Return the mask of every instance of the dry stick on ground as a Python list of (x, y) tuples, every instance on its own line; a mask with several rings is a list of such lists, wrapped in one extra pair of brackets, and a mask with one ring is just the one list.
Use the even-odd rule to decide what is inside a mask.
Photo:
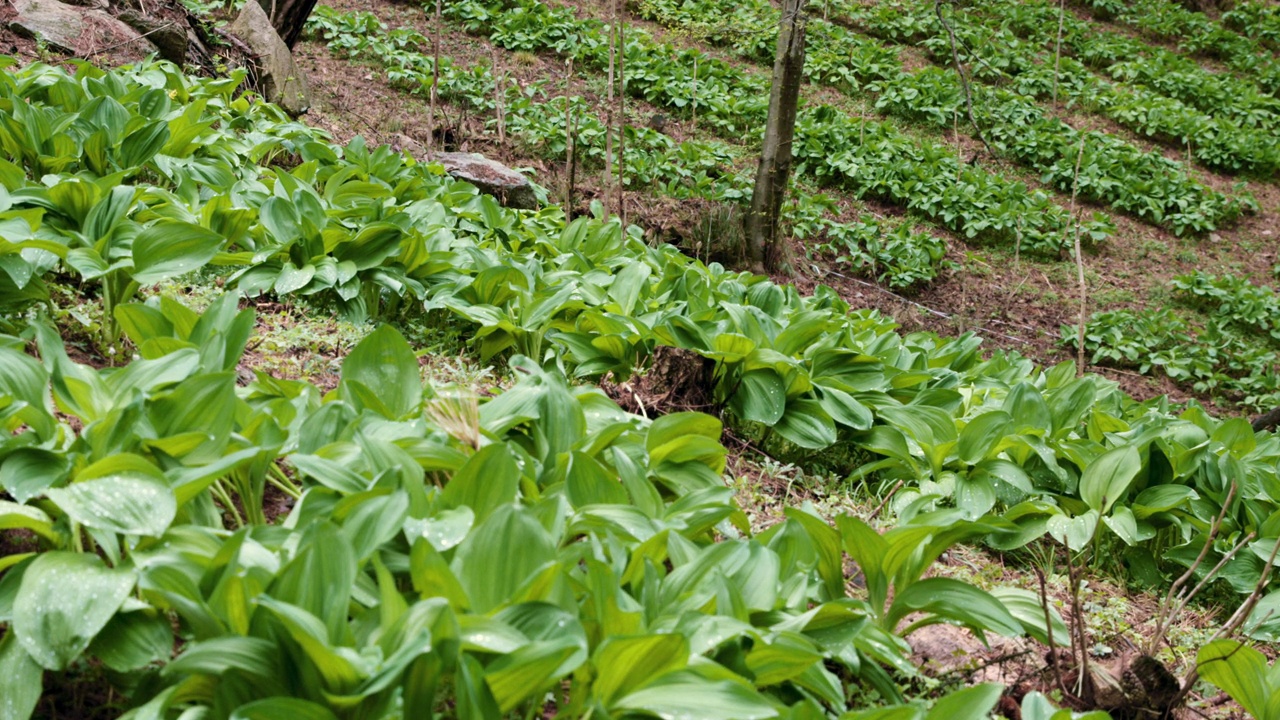
[(881, 502), (875, 510), (867, 519), (868, 522), (875, 519), (887, 506), (896, 493), (904, 486), (904, 480), (898, 480), (893, 487)]
[(1076, 260), (1080, 297), (1080, 310), (1077, 342), (1078, 346), (1077, 363), (1077, 376), (1082, 378), (1085, 370), (1084, 356), (1085, 358), (1084, 341), (1087, 307), (1087, 287), (1084, 270), (1084, 264), (1080, 236), (1080, 223), (1076, 215), (1076, 206), (1078, 190), (1078, 178), (1084, 152), (1085, 134), (1080, 132), (1080, 146), (1075, 166), (1070, 204), (1070, 215), (1074, 224), (1074, 249)]
[(605, 143), (604, 172), (602, 186), (602, 204), (606, 218), (609, 212), (610, 192), (612, 181), (613, 127), (616, 44), (616, 33), (618, 13), (618, 0), (613, 0), (611, 5), (612, 9), (611, 22), (609, 27), (608, 50), (607, 93), (605, 128)]
[(959, 57), (957, 46), (958, 42), (952, 27), (946, 20), (942, 11), (943, 0), (935, 0), (935, 12), (940, 23), (947, 32), (950, 40), (950, 48), (955, 69), (959, 77), (964, 94), (968, 117), (975, 130), (975, 135), (987, 151), (990, 156), (994, 157), (994, 153), (985, 138), (979, 126), (974, 113), (970, 84)]
[[(430, 161), (433, 157), (436, 127), (436, 112), (439, 81), (440, 43), (442, 19), (442, 13), (441, 0), (436, 0), (434, 20), (432, 82), (429, 97), (429, 111), (426, 150), (426, 159)], [(440, 137), (443, 143), (443, 132)]]
[(1056, 108), (1058, 101), (1058, 89), (1060, 68), (1061, 46), (1065, 16), (1065, 0), (1060, 0), (1059, 18), (1055, 48), (1054, 79), (1053, 77), (1052, 100), (1053, 104)]

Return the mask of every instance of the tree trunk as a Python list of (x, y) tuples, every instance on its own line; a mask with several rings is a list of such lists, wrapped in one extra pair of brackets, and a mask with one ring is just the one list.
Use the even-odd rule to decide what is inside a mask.
[(781, 253), (779, 237), (779, 219), (789, 179), (792, 161), (792, 147), (805, 54), (805, 22), (804, 11), (808, 0), (783, 0), (781, 20), (771, 87), (769, 110), (763, 149), (756, 177), (750, 210), (746, 219), (746, 236), (747, 252), (752, 271), (760, 273), (777, 268)]
[(273, 27), (288, 47), (292, 50), (301, 36), (306, 22), (318, 0), (258, 0), (259, 4), (271, 19)]
[(1275, 408), (1256, 418), (1252, 422), (1252, 429), (1256, 432), (1275, 429), (1280, 423), (1280, 408)]

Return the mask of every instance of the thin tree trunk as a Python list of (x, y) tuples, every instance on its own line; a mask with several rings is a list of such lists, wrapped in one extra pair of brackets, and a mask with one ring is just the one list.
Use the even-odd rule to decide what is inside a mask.
[(805, 22), (804, 11), (808, 0), (783, 0), (779, 34), (772, 80), (768, 118), (762, 153), (756, 177), (750, 210), (746, 222), (746, 239), (748, 259), (753, 273), (776, 269), (780, 255), (779, 220), (791, 170), (794, 133), (805, 54)]

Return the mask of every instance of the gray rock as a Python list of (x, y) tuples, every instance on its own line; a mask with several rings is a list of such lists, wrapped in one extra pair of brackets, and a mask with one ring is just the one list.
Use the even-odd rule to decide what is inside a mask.
[(117, 15), (118, 19), (145, 36), (159, 49), (162, 58), (181, 65), (186, 62), (189, 43), (186, 28), (173, 22), (160, 20), (133, 10), (126, 10)]
[(257, 2), (246, 2), (240, 14), (228, 29), (229, 33), (243, 42), (257, 58), (258, 85), (264, 97), (295, 117), (304, 113), (311, 107), (311, 94), (307, 78), (295, 61), (288, 47), (275, 31), (270, 20)]
[(392, 136), (390, 144), (395, 150), (406, 152), (415, 157), (424, 157), (426, 150), (422, 143), (411, 137), (402, 133), (397, 133)]
[(145, 54), (154, 50), (155, 46), (146, 38), (140, 38), (139, 33), (106, 12), (90, 7), (75, 6), (52, 0), (10, 0), (18, 16), (8, 25), (14, 33), (41, 41), (58, 51), (82, 56), (109, 46), (134, 40), (138, 45), (136, 49)]
[(526, 177), (502, 164), (475, 153), (438, 153), (431, 157), (433, 161), (440, 162), (448, 174), (457, 179), (471, 183), (483, 192), (494, 196), (503, 206), (519, 209), (537, 209), (538, 201), (531, 184)]

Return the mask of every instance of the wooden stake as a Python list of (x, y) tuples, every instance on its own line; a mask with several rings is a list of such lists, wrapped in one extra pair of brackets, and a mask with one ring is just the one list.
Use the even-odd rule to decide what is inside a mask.
[(505, 124), (504, 95), (505, 77), (499, 74), (498, 67), (498, 50), (496, 44), (492, 48), (491, 70), (494, 77), (495, 87), (494, 93), (495, 109), (499, 142), (505, 145)]
[(602, 181), (602, 204), (606, 218), (609, 211), (612, 181), (612, 161), (613, 145), (612, 134), (614, 106), (614, 89), (616, 52), (617, 0), (613, 0), (609, 36), (607, 82), (607, 93), (605, 131), (605, 166)]
[[(618, 124), (618, 158), (617, 191), (616, 195), (620, 219), (624, 232), (627, 224), (626, 198), (624, 185), (626, 165), (625, 147), (626, 143), (625, 137), (626, 117), (625, 107), (626, 89), (625, 64), (626, 45), (625, 40), (625, 16), (618, 17), (618, 88), (619, 119)], [(625, 4), (621, 10), (625, 14)]]
[(1060, 6), (1059, 19), (1055, 49), (1054, 78), (1053, 78), (1052, 101), (1055, 108), (1058, 103), (1058, 89), (1060, 68), (1061, 44), (1064, 26), (1065, 12), (1065, 0), (1060, 0)]
[(693, 87), (692, 110), (692, 132), (696, 133), (697, 129), (697, 105), (699, 81), (698, 78), (698, 54), (695, 53), (693, 67)]
[[(574, 187), (576, 168), (575, 146), (576, 124), (576, 118), (573, 112), (573, 105), (572, 100), (567, 94), (565, 98), (566, 127), (566, 180), (564, 210), (567, 221), (572, 218)], [(573, 73), (573, 60), (571, 56), (567, 61), (568, 67), (568, 77), (571, 78)]]
[(1085, 364), (1085, 330), (1087, 318), (1087, 286), (1085, 276), (1080, 235), (1080, 224), (1076, 214), (1076, 206), (1078, 190), (1078, 178), (1083, 156), (1086, 134), (1081, 132), (1079, 149), (1073, 177), (1073, 186), (1070, 204), (1070, 215), (1074, 224), (1074, 249), (1076, 257), (1080, 298), (1079, 323), (1077, 341), (1078, 346), (1077, 359), (1077, 377), (1083, 377)]
[(426, 146), (426, 154), (428, 161), (433, 157), (434, 147), (434, 138), (436, 130), (436, 111), (439, 81), (440, 43), (442, 19), (442, 13), (441, 0), (436, 0), (435, 9), (433, 44), (433, 59), (432, 82), (430, 93), (429, 107), (428, 134)]
[(959, 139), (958, 128), (958, 113), (953, 110), (953, 141), (956, 147), (957, 159), (957, 169), (956, 180), (958, 184), (961, 181), (964, 162), (963, 154)]

